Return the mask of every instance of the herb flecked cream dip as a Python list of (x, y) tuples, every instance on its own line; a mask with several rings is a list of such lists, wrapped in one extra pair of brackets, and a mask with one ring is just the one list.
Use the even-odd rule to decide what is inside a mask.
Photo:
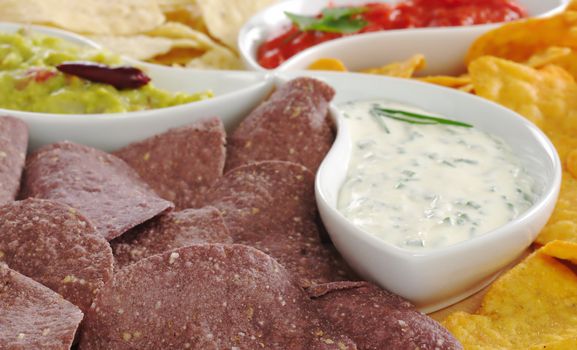
[[(56, 67), (67, 62), (78, 62), (95, 63), (112, 67), (122, 65), (120, 57), (100, 50), (80, 46), (62, 39), (36, 33), (24, 29), (14, 33), (0, 33), (0, 108), (34, 112), (69, 114), (89, 114), (114, 113), (154, 109), (173, 106), (206, 99), (213, 95), (210, 91), (191, 94), (181, 92), (175, 93), (158, 89), (149, 83), (141, 87), (130, 89), (119, 89), (112, 85), (95, 82), (59, 71)], [(120, 74), (111, 68), (106, 74)], [(101, 74), (106, 70), (102, 68), (94, 74)], [(123, 76), (111, 77), (117, 80)]]
[(512, 150), (504, 141), (465, 123), (451, 120), (407, 106), (383, 101), (367, 101), (363, 102), (350, 102), (339, 107), (349, 132), (353, 147), (346, 180), (340, 190), (338, 208), (353, 224), (387, 242), (402, 248), (415, 251), (447, 246), (479, 236), (507, 223), (526, 211), (534, 202), (534, 180), (529, 176)]

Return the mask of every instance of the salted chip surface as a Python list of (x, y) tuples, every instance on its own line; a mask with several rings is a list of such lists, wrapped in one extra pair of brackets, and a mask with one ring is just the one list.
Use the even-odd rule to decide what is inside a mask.
[(20, 187), (20, 180), (25, 161), (28, 143), (28, 129), (26, 124), (21, 120), (11, 117), (0, 117), (0, 205), (15, 200)]
[(82, 311), (56, 293), (37, 282), (11, 269), (5, 263), (0, 263), (0, 343), (2, 349), (32, 349), (55, 350), (69, 350), (72, 345), (76, 331), (83, 317)]
[(228, 138), (226, 167), (227, 171), (244, 164), (255, 161), (272, 160), (284, 160), (301, 164), (315, 172), (334, 141), (334, 134), (331, 121), (328, 115), (329, 103), (335, 95), (334, 89), (323, 82), (312, 78), (297, 78), (286, 83), (278, 88), (267, 101), (263, 103), (250, 113), (233, 132)]
[(25, 1), (17, 0), (0, 0), (0, 20), (12, 22), (46, 24), (81, 33), (108, 34), (132, 34), (152, 29), (164, 22), (164, 17), (160, 8), (155, 0), (29, 0)]
[(482, 56), (489, 55), (507, 59), (519, 62), (523, 62), (527, 60), (535, 53), (546, 49), (551, 46), (577, 48), (577, 12), (571, 11), (567, 11), (554, 16), (543, 18), (536, 18), (512, 22), (503, 25), (480, 36), (470, 47), (466, 57), (467, 64)]
[(577, 319), (574, 314), (577, 303), (577, 277), (573, 269), (556, 257), (573, 261), (577, 260), (577, 243), (567, 242), (552, 242), (538, 250), (494, 282), (485, 296), (479, 310), (473, 314), (458, 312), (449, 316), (443, 323), (453, 335), (462, 342), (465, 348), (476, 349), (574, 349), (577, 345)]
[(207, 207), (199, 209), (189, 209), (167, 213), (136, 227), (120, 237), (110, 242), (115, 260), (115, 268), (119, 269), (147, 257), (167, 251), (195, 244), (208, 243), (225, 243), (232, 244), (233, 242), (220, 211), (212, 207)]
[(519, 113), (539, 126), (547, 135), (555, 146), (563, 163), (563, 174), (560, 194), (555, 209), (549, 221), (538, 237), (536, 242), (543, 244), (559, 239), (577, 242), (577, 198), (577, 121), (577, 83), (574, 77), (562, 68), (555, 65), (546, 65), (539, 69), (494, 57), (486, 56), (475, 60), (469, 67), (470, 72), (476, 93), (480, 96), (501, 104)]
[(367, 282), (351, 282), (345, 281), (318, 285), (308, 289), (307, 292), (318, 309), (321, 317), (331, 323), (337, 331), (347, 335), (356, 343), (359, 349), (369, 350), (392, 349), (462, 349), (461, 344), (444, 328), (434, 320), (416, 310), (412, 304), (398, 296)]
[(413, 77), (416, 72), (425, 68), (426, 64), (425, 56), (421, 54), (417, 54), (403, 61), (390, 63), (378, 68), (373, 68), (361, 70), (362, 73), (382, 75), (403, 78), (409, 78)]
[(577, 95), (577, 84), (572, 76), (563, 69), (553, 65), (548, 65), (540, 69), (536, 69), (510, 61), (490, 56), (485, 56), (476, 60), (469, 65), (469, 69), (476, 94), (510, 108), (526, 117), (546, 132), (548, 126), (557, 123), (568, 132), (577, 131), (577, 103), (574, 99)]
[(164, 212), (173, 208), (173, 204), (157, 196), (141, 178), (122, 160), (112, 155), (90, 147), (69, 142), (62, 142), (42, 147), (27, 159), (23, 183), (23, 198), (31, 197), (49, 199), (64, 203), (78, 210), (92, 222), (102, 236), (109, 240), (119, 236), (128, 230)]
[(280, 161), (265, 161), (242, 166), (228, 173), (218, 181), (207, 195), (207, 204), (218, 208), (223, 214), (225, 222), (235, 242), (256, 247), (275, 258), (304, 286), (351, 278), (349, 270), (331, 244), (322, 244), (317, 225), (318, 216), (314, 194), (314, 175), (304, 167), (298, 164)]
[(53, 290), (84, 311), (88, 310), (96, 292), (112, 277), (113, 263), (112, 252), (108, 243), (87, 219), (74, 209), (63, 204), (47, 200), (35, 199), (28, 199), (0, 206), (0, 262), (5, 262), (12, 268)]
[(221, 120), (215, 117), (171, 130), (125, 147), (113, 153), (130, 165), (162, 198), (174, 202), (177, 209), (200, 207), (205, 193), (222, 175), (225, 162), (225, 139), (226, 135)]
[(527, 65), (534, 68), (541, 68), (549, 64), (552, 64), (561, 59), (567, 56), (571, 55), (573, 49), (565, 47), (559, 47), (553, 46), (545, 49), (545, 50), (533, 53), (525, 63)]
[(332, 335), (319, 319), (303, 290), (293, 283), (285, 269), (269, 256), (253, 248), (239, 245), (206, 244), (189, 246), (144, 259), (119, 271), (97, 296), (93, 308), (87, 313), (80, 345), (82, 350), (102, 349), (229, 349), (354, 349), (354, 343), (345, 338)]

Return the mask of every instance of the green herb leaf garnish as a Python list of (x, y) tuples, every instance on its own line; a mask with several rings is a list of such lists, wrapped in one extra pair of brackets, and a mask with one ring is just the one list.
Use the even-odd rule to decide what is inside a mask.
[(471, 128), (473, 125), (462, 122), (431, 116), (410, 112), (399, 110), (376, 107), (373, 109), (371, 114), (375, 115), (405, 122), (412, 124), (427, 125), (443, 124), (447, 125)]
[(353, 16), (366, 12), (366, 8), (362, 7), (348, 7), (344, 8), (328, 8), (323, 10), (321, 18), (304, 16), (288, 12), (285, 12), (286, 16), (290, 18), (293, 23), (302, 31), (318, 31), (343, 34), (349, 34), (357, 32), (367, 26), (368, 22), (362, 19)]

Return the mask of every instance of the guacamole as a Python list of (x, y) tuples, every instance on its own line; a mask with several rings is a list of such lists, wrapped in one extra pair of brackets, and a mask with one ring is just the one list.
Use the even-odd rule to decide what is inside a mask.
[(22, 30), (15, 33), (0, 33), (0, 108), (35, 112), (69, 114), (87, 114), (114, 113), (144, 110), (168, 107), (210, 98), (213, 94), (209, 91), (193, 94), (168, 92), (155, 87), (150, 83), (137, 89), (119, 90), (111, 85), (93, 82), (71, 75), (65, 74), (57, 70), (56, 66), (65, 62), (76, 61), (93, 62), (113, 66), (122, 64), (120, 57), (98, 50), (79, 46), (61, 39)]

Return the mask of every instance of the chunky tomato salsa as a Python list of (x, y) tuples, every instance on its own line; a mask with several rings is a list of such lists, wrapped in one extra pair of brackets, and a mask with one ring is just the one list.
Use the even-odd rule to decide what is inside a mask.
[(275, 68), (297, 53), (317, 44), (344, 36), (384, 30), (427, 27), (463, 26), (510, 21), (526, 17), (526, 11), (514, 0), (410, 0), (394, 4), (384, 3), (369, 3), (360, 7), (327, 8), (316, 17), (308, 17), (286, 13), (293, 23), (291, 27), (280, 35), (270, 39), (260, 46), (257, 53), (259, 64), (264, 67), (270, 69)]

